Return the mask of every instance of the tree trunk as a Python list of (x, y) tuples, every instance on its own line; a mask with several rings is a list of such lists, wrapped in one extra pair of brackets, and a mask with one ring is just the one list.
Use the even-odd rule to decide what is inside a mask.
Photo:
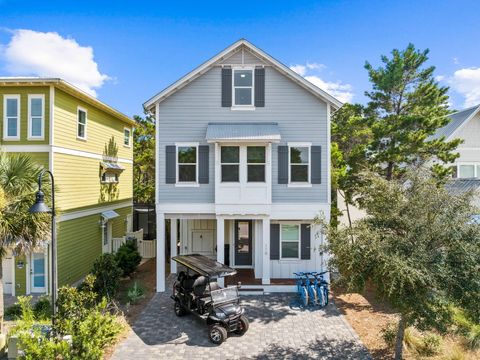
[(395, 360), (402, 360), (403, 356), (403, 344), (405, 328), (405, 320), (403, 315), (402, 314), (399, 322), (396, 340), (395, 353)]
[(394, 163), (392, 162), (388, 162), (386, 177), (386, 179), (390, 181), (392, 179), (393, 175), (393, 171)]
[(3, 283), (3, 258), (4, 257), (0, 256), (0, 334), (3, 334), (4, 310), (4, 302)]

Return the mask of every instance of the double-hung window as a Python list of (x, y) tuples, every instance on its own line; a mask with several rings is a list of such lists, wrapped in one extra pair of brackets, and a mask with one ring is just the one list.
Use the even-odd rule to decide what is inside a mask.
[(177, 148), (177, 161), (178, 165), (177, 174), (177, 183), (197, 183), (197, 172), (198, 154), (198, 150), (197, 146), (179, 145)]
[(480, 178), (480, 164), (470, 163), (468, 164), (458, 164), (454, 172), (454, 177), (463, 178)]
[(240, 148), (237, 146), (221, 146), (221, 182), (239, 182), (239, 178), (240, 156)]
[(233, 106), (253, 106), (254, 92), (254, 84), (253, 69), (233, 69)]
[(131, 137), (131, 130), (128, 128), (124, 128), (124, 146), (129, 147), (130, 147)]
[(247, 182), (265, 182), (265, 175), (266, 155), (264, 146), (247, 146)]
[(3, 133), (4, 140), (20, 140), (20, 95), (5, 95), (4, 98), (4, 135)]
[(310, 183), (310, 146), (289, 146), (289, 163), (290, 183)]
[(299, 259), (300, 251), (300, 225), (296, 224), (281, 224), (280, 238), (281, 248), (281, 259)]
[(44, 139), (44, 95), (40, 94), (41, 95), (28, 95), (28, 138), (34, 140), (40, 140)]
[(87, 112), (85, 109), (79, 108), (77, 110), (77, 138), (84, 140), (88, 139), (87, 138)]

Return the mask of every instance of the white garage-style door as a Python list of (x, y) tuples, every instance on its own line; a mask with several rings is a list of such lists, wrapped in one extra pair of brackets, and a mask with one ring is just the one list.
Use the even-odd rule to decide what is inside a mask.
[(2, 260), (3, 280), (3, 290), (4, 294), (12, 294), (13, 280), (13, 269), (14, 259), (12, 255), (11, 254), (7, 254)]

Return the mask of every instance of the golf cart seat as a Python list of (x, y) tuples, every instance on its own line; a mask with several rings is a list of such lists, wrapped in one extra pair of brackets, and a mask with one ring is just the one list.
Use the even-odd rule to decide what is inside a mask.
[(193, 292), (196, 297), (204, 297), (207, 291), (209, 281), (207, 277), (203, 276), (199, 276), (194, 280), (193, 287)]

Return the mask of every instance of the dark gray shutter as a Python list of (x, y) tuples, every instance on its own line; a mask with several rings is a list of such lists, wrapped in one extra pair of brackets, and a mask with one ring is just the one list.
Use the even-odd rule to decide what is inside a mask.
[(279, 260), (280, 256), (280, 225), (278, 224), (270, 224), (270, 260)]
[(278, 146), (278, 183), (281, 184), (287, 184), (288, 182), (288, 146)]
[(222, 107), (231, 107), (232, 105), (232, 69), (230, 68), (222, 68)]
[(309, 260), (310, 258), (311, 237), (310, 225), (308, 224), (301, 224), (301, 259), (304, 260)]
[(167, 184), (172, 184), (176, 183), (176, 146), (174, 145), (167, 145), (166, 148), (166, 176), (165, 180)]
[(314, 184), (320, 184), (321, 182), (321, 146), (311, 146), (311, 183)]
[(202, 184), (208, 184), (209, 182), (209, 146), (207, 145), (200, 145), (199, 148), (199, 183)]
[(254, 92), (254, 103), (255, 107), (264, 107), (265, 105), (265, 68), (256, 68), (255, 71)]

